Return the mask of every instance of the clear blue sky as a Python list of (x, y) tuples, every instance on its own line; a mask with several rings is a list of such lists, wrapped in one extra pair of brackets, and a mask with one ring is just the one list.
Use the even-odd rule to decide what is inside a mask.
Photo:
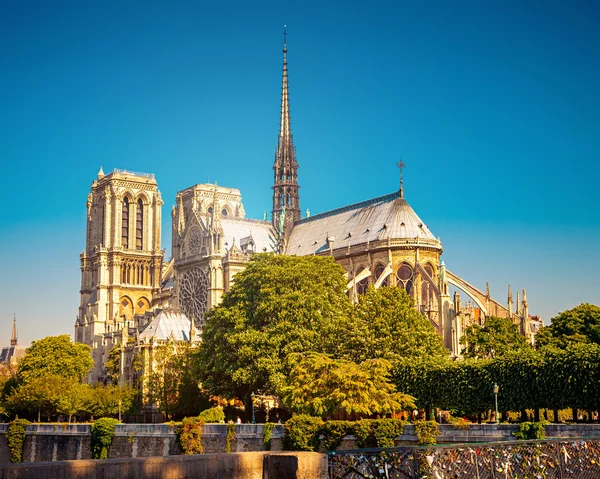
[(600, 1), (572, 1), (276, 2), (30, 1), (0, 2), (0, 156), (2, 164), (0, 247), (0, 345), (8, 344), (13, 313), (17, 313), (21, 344), (50, 335), (72, 333), (79, 303), (79, 254), (85, 243), (85, 200), (98, 169), (123, 168), (155, 174), (164, 199), (162, 241), (170, 256), (170, 209), (177, 191), (208, 180), (241, 189), (248, 217), (260, 218), (271, 205), (272, 165), (278, 132), (283, 24), (288, 26), (291, 117), (300, 170), (301, 206), (315, 213), (397, 190), (399, 157), (405, 162), (405, 193), (408, 201), (444, 245), (447, 267), (481, 289), (489, 281), (492, 295), (504, 302), (508, 282), (515, 291), (527, 287), (530, 311), (546, 319), (582, 302), (600, 303), (599, 270), (600, 215), (598, 205), (600, 142)]

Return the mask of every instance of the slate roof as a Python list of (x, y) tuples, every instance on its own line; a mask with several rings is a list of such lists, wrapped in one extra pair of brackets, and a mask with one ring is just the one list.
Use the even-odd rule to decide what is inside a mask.
[(276, 234), (271, 224), (265, 221), (242, 218), (231, 219), (221, 218), (221, 224), (224, 235), (225, 248), (228, 249), (232, 247), (234, 238), (235, 238), (235, 243), (239, 248), (242, 241), (247, 244), (249, 237), (252, 237), (255, 252), (272, 252), (277, 251), (277, 247)]
[(389, 239), (418, 239), (424, 242), (438, 243), (436, 238), (408, 203), (401, 197), (399, 192), (386, 195), (306, 218), (295, 224), (288, 241), (287, 254), (307, 255), (329, 250), (330, 244), (333, 249)]

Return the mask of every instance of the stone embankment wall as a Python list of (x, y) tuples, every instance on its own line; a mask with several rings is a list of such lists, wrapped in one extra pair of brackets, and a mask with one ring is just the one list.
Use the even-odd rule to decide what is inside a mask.
[[(23, 462), (46, 462), (72, 460), (83, 460), (91, 458), (91, 447), (90, 424), (62, 424), (33, 424), (28, 426), (24, 447)], [(181, 454), (174, 427), (168, 424), (118, 424), (115, 429), (115, 433), (108, 458), (138, 458), (156, 456), (173, 456)], [(438, 443), (496, 442), (514, 440), (512, 433), (518, 430), (518, 425), (499, 424), (482, 424), (460, 429), (450, 425), (440, 425), (442, 435), (438, 437)], [(236, 433), (231, 445), (231, 452), (264, 451), (264, 424), (243, 424), (236, 426)], [(600, 437), (600, 425), (557, 424), (546, 426), (547, 438)], [(225, 424), (209, 424), (203, 426), (203, 435), (202, 440), (205, 453), (222, 453), (226, 451), (227, 428)], [(397, 438), (396, 445), (416, 445), (417, 437), (413, 426), (409, 424), (405, 427), (403, 435)], [(0, 424), (0, 463), (9, 463), (10, 454), (6, 442), (6, 424)], [(271, 444), (271, 451), (281, 451), (284, 433), (283, 425), (276, 425), (272, 431)], [(356, 449), (356, 439), (352, 436), (346, 436), (338, 449)]]
[(324, 454), (308, 452), (280, 453), (274, 452), (247, 452), (249, 453), (210, 454), (160, 457), (65, 461), (0, 465), (0, 479), (177, 479), (208, 478), (223, 479), (328, 479), (327, 458)]

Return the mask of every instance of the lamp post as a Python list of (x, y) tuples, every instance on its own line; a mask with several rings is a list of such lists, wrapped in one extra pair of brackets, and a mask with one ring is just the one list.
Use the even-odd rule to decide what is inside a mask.
[(493, 387), (493, 391), (495, 396), (495, 421), (497, 425), (499, 423), (498, 412), (498, 400), (497, 398), (499, 390), (499, 387), (496, 382)]
[(252, 424), (255, 424), (255, 419), (254, 402), (254, 398), (255, 396), (253, 392), (251, 393), (252, 411)]

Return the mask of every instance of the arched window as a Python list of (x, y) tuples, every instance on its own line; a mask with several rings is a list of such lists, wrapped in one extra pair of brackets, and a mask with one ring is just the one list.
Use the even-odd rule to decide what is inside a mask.
[(424, 268), (428, 275), (432, 278), (433, 278), (434, 272), (433, 273), (433, 268), (430, 264), (426, 264)]
[(136, 224), (136, 250), (142, 250), (143, 230), (143, 204), (141, 198), (137, 201)]
[(129, 247), (128, 239), (129, 233), (129, 201), (128, 197), (123, 198), (122, 215), (122, 235), (121, 242), (124, 249)]
[(406, 290), (408, 294), (412, 295), (413, 285), (413, 270), (411, 266), (407, 263), (403, 263), (398, 270), (396, 275), (397, 285), (402, 288)]
[[(376, 268), (375, 273), (375, 277), (376, 277), (378, 281), (380, 277), (383, 273), (385, 269), (385, 265), (379, 264)], [(380, 286), (389, 286), (389, 274), (382, 282)]]
[[(356, 293), (362, 295), (366, 293), (369, 283), (369, 278), (367, 277), (356, 283)], [(357, 275), (357, 276), (365, 269), (363, 268), (362, 267)]]
[(227, 216), (228, 214), (228, 213), (227, 209), (223, 208), (221, 213), (223, 217), (224, 216)]

